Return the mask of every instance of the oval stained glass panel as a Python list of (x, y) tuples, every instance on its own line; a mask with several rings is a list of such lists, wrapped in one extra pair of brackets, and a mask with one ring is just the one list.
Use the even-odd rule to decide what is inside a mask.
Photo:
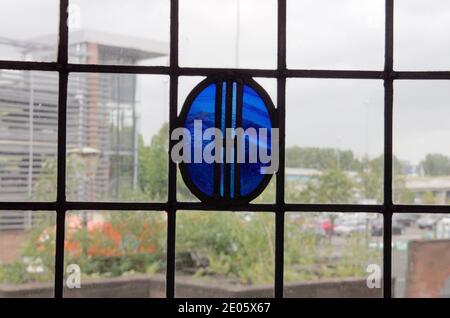
[[(248, 202), (262, 192), (272, 175), (261, 174), (261, 168), (269, 164), (261, 162), (260, 152), (265, 152), (267, 156), (271, 156), (271, 130), (274, 126), (274, 107), (268, 96), (262, 88), (252, 80), (216, 80), (206, 79), (193, 90), (185, 102), (180, 118), (181, 126), (189, 130), (192, 140), (185, 140), (185, 147), (190, 149), (191, 161), (179, 165), (184, 180), (190, 190), (203, 201), (210, 200), (241, 202)], [(225, 162), (225, 149), (222, 144), (220, 151), (221, 162), (206, 163), (203, 156), (200, 161), (195, 159), (195, 153), (203, 154), (205, 147), (214, 140), (202, 138), (200, 142), (195, 137), (202, 136), (208, 128), (216, 128), (220, 130), (225, 142), (227, 128), (242, 128), (243, 137), (241, 144), (235, 143), (230, 156), (231, 161)], [(244, 162), (236, 162), (238, 144), (242, 146), (245, 158)], [(256, 161), (250, 161), (252, 150), (256, 157)], [(249, 129), (253, 129), (257, 135), (248, 133)], [(266, 131), (264, 135), (260, 133), (261, 129)], [(235, 132), (232, 136), (237, 136)]]

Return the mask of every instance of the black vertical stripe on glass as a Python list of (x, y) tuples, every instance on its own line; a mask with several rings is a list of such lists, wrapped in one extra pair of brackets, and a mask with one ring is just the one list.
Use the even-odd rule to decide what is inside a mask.
[[(236, 97), (236, 127), (243, 127), (242, 121), (243, 99), (243, 83), (240, 81), (237, 82)], [(241, 182), (240, 165), (239, 163), (235, 165), (235, 182), (234, 187), (235, 197), (238, 198), (241, 192)], [(235, 139), (235, 162), (238, 162), (238, 143)], [(245, 140), (241, 140), (243, 148), (245, 148)], [(245, 149), (243, 149), (243, 153), (245, 157)]]
[[(222, 124), (222, 82), (218, 81), (215, 85), (216, 86), (215, 109), (215, 128), (221, 130)], [(221, 197), (221, 164), (215, 161), (214, 164), (214, 193), (213, 191), (215, 197)], [(216, 146), (215, 152), (218, 152), (220, 157), (222, 156), (223, 147), (217, 148)], [(216, 144), (217, 146), (217, 142), (215, 139)], [(217, 154), (215, 153), (216, 158)]]
[(226, 92), (225, 115), (225, 161), (222, 165), (224, 166), (224, 179), (223, 183), (224, 193), (224, 198), (230, 199), (231, 168), (231, 162), (232, 151), (226, 145), (227, 141), (229, 137), (228, 135), (230, 131), (229, 129), (232, 125), (232, 108), (233, 88), (232, 81), (226, 80)]

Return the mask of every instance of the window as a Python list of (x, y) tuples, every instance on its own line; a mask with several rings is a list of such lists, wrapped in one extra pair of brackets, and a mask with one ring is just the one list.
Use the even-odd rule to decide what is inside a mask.
[(448, 70), (450, 65), (446, 57), (450, 53), (450, 48), (446, 42), (439, 36), (448, 33), (450, 29), (448, 22), (450, 5), (448, 1), (444, 0), (439, 0), (433, 1), (433, 6), (428, 6), (426, 1), (418, 0), (395, 0), (395, 27), (394, 29), (395, 35), (394, 39), (395, 59), (394, 69), (401, 70), (435, 71)]
[[(383, 63), (384, 29), (384, 0), (342, 0), (338, 1), (328, 0), (299, 0), (297, 1), (287, 1), (287, 58), (288, 68), (321, 69), (356, 69), (377, 70), (382, 69)], [(360, 54), (363, 49), (365, 54)]]
[[(1, 1), (1, 30), (12, 30), (0, 38), (0, 296), (83, 297), (135, 296), (140, 297), (344, 297), (407, 297), (448, 295), (448, 245), (433, 238), (448, 239), (450, 234), (448, 129), (446, 124), (450, 73), (446, 71), (444, 42), (427, 35), (448, 31), (444, 1), (398, 1), (388, 0), (358, 1), (234, 0), (142, 0), (124, 1), (42, 0), (39, 12), (47, 18), (30, 15), (25, 24), (16, 17), (35, 11), (36, 1)], [(200, 202), (185, 185), (176, 163), (167, 155), (175, 143), (168, 137), (177, 126), (184, 101), (195, 86), (208, 77), (251, 78), (271, 98), (279, 130), (280, 167), (263, 192), (249, 203)], [(406, 248), (420, 267), (430, 255), (444, 255), (432, 267), (438, 274), (432, 287), (418, 278), (417, 269), (406, 268)], [(420, 33), (410, 31), (412, 13), (421, 15)], [(37, 283), (41, 288), (21, 292), (20, 284)], [(368, 272), (374, 275), (373, 289), (366, 287)], [(420, 50), (416, 48), (424, 39), (429, 43)], [(4, 283), (20, 286), (12, 289), (3, 288)], [(335, 293), (337, 287), (354, 293)], [(85, 288), (77, 289), (78, 277)], [(133, 295), (120, 294), (132, 289)], [(411, 277), (413, 285), (404, 284)]]
[[(276, 28), (276, 12), (277, 4), (276, 0), (260, 0), (230, 1), (212, 0), (208, 1), (200, 0), (187, 0), (179, 2), (179, 22), (180, 26), (179, 37), (179, 61), (181, 66), (192, 67), (239, 68), (257, 68), (272, 69), (276, 68), (276, 41), (277, 37)], [(218, 50), (226, 54), (217, 54)], [(208, 24), (208, 28), (203, 27)]]
[[(86, 0), (69, 0), (69, 14), (69, 62), (82, 64), (131, 65), (168, 65), (169, 47), (169, 24), (170, 2), (162, 0), (145, 1), (139, 0), (134, 0), (126, 2), (114, 0), (102, 0), (93, 2)], [(146, 19), (136, 19), (133, 17), (145, 15)]]
[[(4, 0), (0, 6), (1, 16), (0, 29), (0, 59), (5, 60), (51, 62), (56, 61), (58, 48), (57, 45), (58, 39), (56, 31), (58, 27), (58, 14), (59, 0), (45, 0), (41, 1), (25, 0)], [(30, 14), (25, 21), (22, 20), (24, 7), (28, 12), (32, 12), (35, 14)]]

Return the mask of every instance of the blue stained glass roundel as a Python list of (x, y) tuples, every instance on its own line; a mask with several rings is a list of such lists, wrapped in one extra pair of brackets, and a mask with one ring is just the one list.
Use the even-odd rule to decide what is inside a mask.
[[(249, 202), (261, 193), (267, 185), (272, 175), (261, 172), (271, 163), (266, 160), (272, 156), (272, 128), (276, 128), (275, 108), (267, 93), (252, 79), (207, 78), (196, 87), (189, 95), (182, 109), (179, 126), (189, 131), (190, 138), (183, 138), (184, 149), (188, 154), (179, 165), (184, 180), (190, 190), (202, 201), (227, 202), (235, 203), (244, 202)], [(210, 160), (206, 157), (211, 153)]]

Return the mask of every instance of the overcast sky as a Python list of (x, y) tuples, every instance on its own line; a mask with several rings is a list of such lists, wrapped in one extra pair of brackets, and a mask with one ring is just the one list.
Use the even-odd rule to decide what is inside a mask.
[[(383, 153), (383, 81), (361, 80), (324, 80), (303, 79), (287, 81), (287, 145), (351, 148), (358, 155), (368, 154), (373, 156)], [(288, 0), (288, 68), (382, 70), (384, 51), (384, 0)], [(269, 68), (276, 68), (277, 21), (276, 0), (180, 0), (180, 65), (185, 66)], [(418, 81), (396, 83), (395, 106), (395, 154), (401, 158), (417, 162), (430, 152), (439, 152), (450, 156), (450, 82), (436, 81), (426, 83)], [(405, 70), (450, 70), (450, 0), (396, 0), (395, 68)], [(169, 0), (77, 0), (72, 2), (72, 30), (94, 30), (167, 42), (169, 38)], [(56, 33), (58, 8), (58, 0), (0, 0), (0, 36), (25, 40)], [(147, 142), (168, 117), (168, 78), (160, 76), (140, 76), (138, 92), (141, 128)], [(180, 78), (180, 103), (201, 78)], [(276, 81), (267, 79), (260, 82), (276, 102)], [(14, 58), (13, 52), (0, 45), (0, 58)], [(167, 65), (167, 57), (143, 63)]]

